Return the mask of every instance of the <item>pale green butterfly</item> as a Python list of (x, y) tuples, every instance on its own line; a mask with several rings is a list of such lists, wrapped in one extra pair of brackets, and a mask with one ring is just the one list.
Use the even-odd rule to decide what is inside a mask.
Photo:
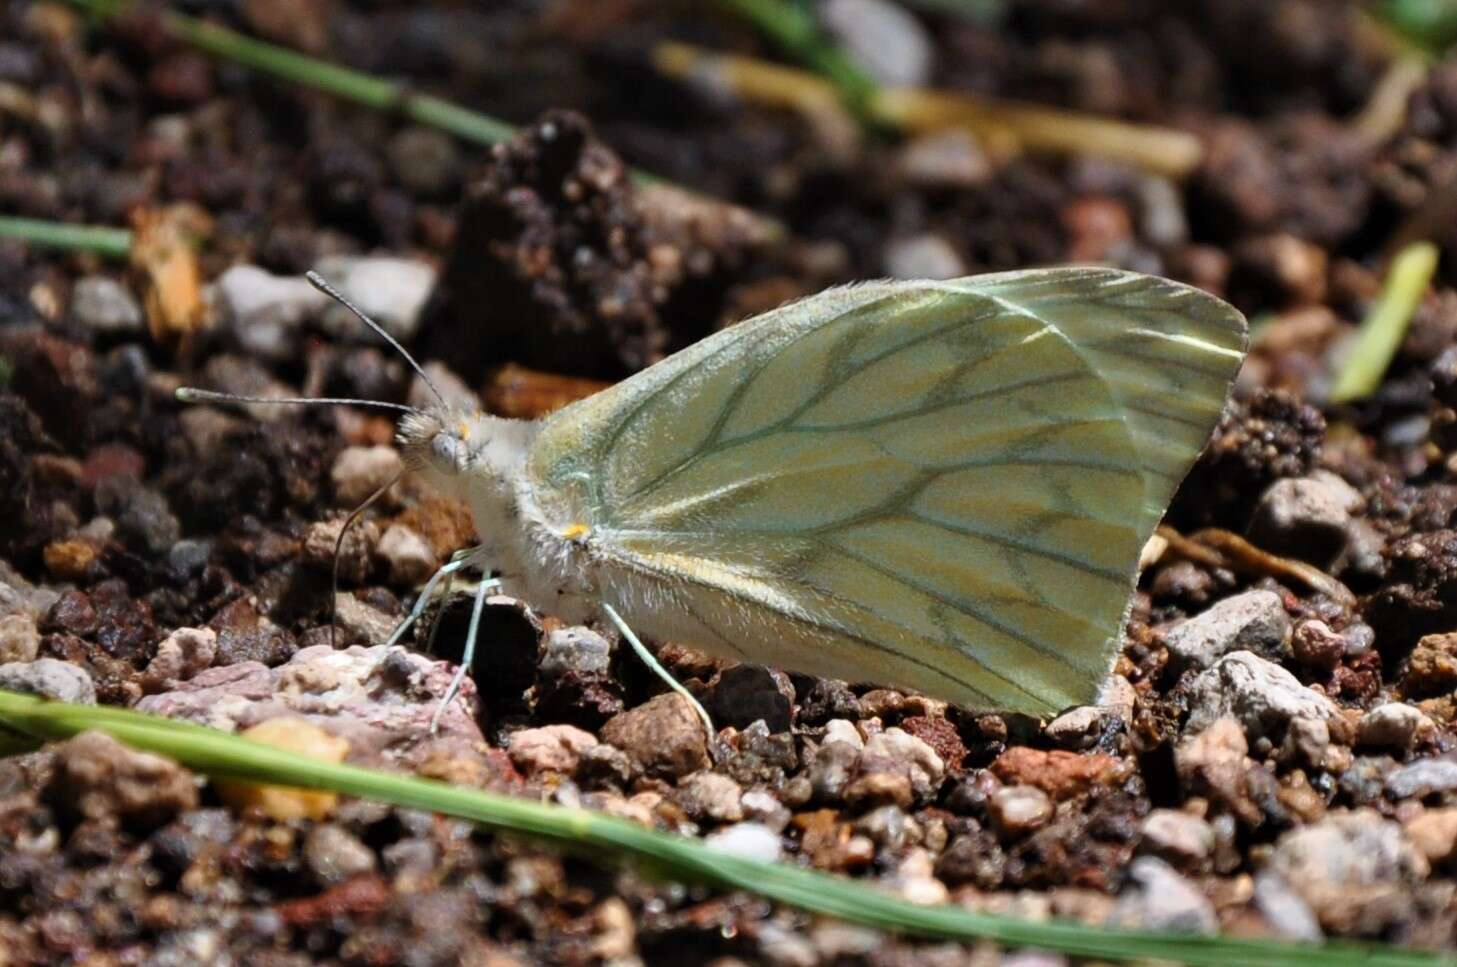
[[(1116, 656), (1139, 556), (1178, 484), (1209, 437), (1246, 347), (1246, 322), (1238, 311), (1206, 293), (1162, 279), (1105, 268), (1055, 268), (942, 281), (874, 282), (830, 290), (730, 327), (605, 390), (534, 423), (437, 409), (407, 413), (398, 434), (404, 451), (439, 488), (469, 503), (483, 544), (448, 564), (425, 588), (413, 619), (443, 575), (470, 565), (495, 574), (503, 591), (573, 623), (604, 613), (642, 632), (719, 656), (836, 678), (907, 687), (962, 705), (1043, 716), (1095, 700)], [(494, 582), (482, 582), (474, 603), (477, 615)]]

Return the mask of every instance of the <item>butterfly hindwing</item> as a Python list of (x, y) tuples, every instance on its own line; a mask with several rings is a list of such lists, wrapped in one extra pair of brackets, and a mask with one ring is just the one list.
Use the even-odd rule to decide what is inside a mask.
[(696, 645), (730, 655), (826, 676), (904, 685), (964, 704), (1042, 714), (1092, 700), (1112, 661), (1138, 555), (1170, 494), (1212, 428), (1243, 347), (1243, 321), (1223, 303), (1183, 286), (1118, 271), (1067, 269), (934, 282), (872, 283), (826, 292), (733, 327), (548, 420), (532, 452), (530, 471), (539, 491), (588, 519), (609, 565), (664, 589), (657, 605), (690, 614)]

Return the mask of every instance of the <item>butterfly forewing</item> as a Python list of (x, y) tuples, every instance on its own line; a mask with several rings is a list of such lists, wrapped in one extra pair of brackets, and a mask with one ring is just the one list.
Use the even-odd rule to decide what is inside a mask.
[(559, 517), (590, 523), (604, 566), (601, 593), (642, 629), (669, 628), (712, 652), (822, 675), (914, 687), (958, 703), (1043, 714), (1093, 699), (1112, 662), (1138, 555), (1176, 484), (1206, 440), (1243, 352), (1244, 320), (1224, 303), (1183, 286), (1113, 270), (1068, 268), (941, 282), (873, 283), (824, 293), (733, 327), (548, 420), (532, 450), (529, 471), (544, 506)]

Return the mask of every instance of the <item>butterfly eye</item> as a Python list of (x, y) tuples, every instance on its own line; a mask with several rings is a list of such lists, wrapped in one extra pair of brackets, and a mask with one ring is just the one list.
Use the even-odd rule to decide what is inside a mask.
[(431, 442), (431, 456), (441, 465), (455, 468), (460, 464), (464, 455), (465, 447), (463, 441), (453, 434), (442, 432), (436, 434)]

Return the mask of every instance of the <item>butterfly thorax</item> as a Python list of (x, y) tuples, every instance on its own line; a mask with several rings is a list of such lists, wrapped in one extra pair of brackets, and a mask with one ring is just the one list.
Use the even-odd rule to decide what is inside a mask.
[(474, 558), (483, 571), (499, 575), (504, 592), (570, 621), (582, 621), (595, 611), (588, 549), (591, 527), (571, 520), (557, 520), (539, 506), (526, 471), (527, 455), (540, 427), (538, 422), (508, 419), (482, 414), (435, 412), (408, 416), (401, 424), (399, 438), (407, 457), (438, 490), (468, 505), (481, 542)]

